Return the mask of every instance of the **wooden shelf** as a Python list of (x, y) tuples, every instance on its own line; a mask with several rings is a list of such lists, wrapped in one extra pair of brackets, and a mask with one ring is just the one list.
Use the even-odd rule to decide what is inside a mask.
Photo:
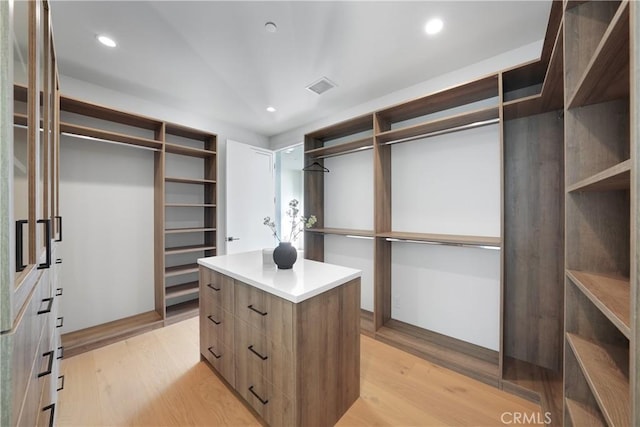
[(422, 136), (427, 137), (431, 134), (441, 134), (448, 130), (453, 131), (458, 129), (462, 130), (467, 126), (471, 126), (495, 119), (499, 118), (499, 111), (498, 107), (490, 107), (456, 115), (451, 117), (431, 121), (421, 124), (383, 132), (377, 135), (378, 143), (390, 143), (388, 142), (416, 139)]
[(398, 122), (444, 110), (486, 99), (498, 96), (498, 74), (493, 74), (486, 77), (464, 84), (445, 89), (441, 91), (387, 108), (376, 113), (381, 118), (389, 122)]
[(305, 136), (322, 141), (326, 141), (343, 137), (373, 129), (373, 118), (372, 114), (366, 114), (330, 126), (313, 132)]
[(313, 149), (305, 151), (305, 153), (315, 159), (323, 157), (349, 153), (373, 148), (373, 136), (352, 141)]
[(212, 245), (195, 245), (193, 246), (187, 246), (168, 248), (165, 249), (165, 255), (172, 255), (185, 253), (198, 252), (206, 251), (210, 250), (214, 250), (217, 248)]
[(374, 237), (374, 231), (370, 230), (350, 229), (336, 228), (309, 228), (304, 230), (306, 231), (304, 232), (323, 234), (343, 235), (346, 236), (350, 235), (354, 236), (365, 237)]
[(199, 270), (197, 263), (193, 263), (189, 264), (181, 265), (170, 267), (165, 267), (165, 277), (169, 277), (187, 274), (193, 273), (197, 273)]
[(568, 107), (572, 108), (621, 98), (629, 96), (629, 1), (622, 1), (594, 54), (577, 85), (573, 95), (569, 98)]
[(162, 149), (163, 142), (109, 131), (77, 125), (69, 123), (61, 122), (60, 125), (60, 132), (80, 136), (121, 143), (136, 146), (150, 148), (158, 150)]
[(628, 359), (628, 348), (623, 348), (611, 346), (602, 346), (567, 332), (567, 340), (581, 368), (585, 378), (593, 394), (608, 425), (613, 426), (628, 426), (631, 419), (629, 389), (629, 378), (619, 369), (614, 360), (623, 360)]
[(199, 290), (199, 284), (198, 280), (193, 282), (171, 286), (165, 288), (165, 299), (169, 299), (183, 296), (188, 295), (194, 295), (198, 294)]
[(202, 158), (206, 158), (211, 157), (216, 155), (215, 151), (200, 149), (177, 144), (165, 143), (165, 151), (168, 153), (181, 155)]
[(162, 122), (157, 120), (139, 115), (116, 110), (111, 108), (65, 96), (60, 96), (60, 110), (103, 120), (110, 121), (130, 126), (151, 130), (158, 130), (162, 127)]
[(570, 279), (609, 320), (629, 339), (631, 338), (630, 319), (630, 307), (631, 303), (630, 286), (630, 282), (628, 278), (617, 276), (608, 276), (604, 275), (572, 270), (567, 270), (567, 275)]
[(199, 313), (199, 299), (195, 299), (184, 302), (178, 304), (170, 305), (166, 306), (166, 318), (165, 322), (169, 324), (197, 316)]
[(629, 159), (601, 172), (567, 187), (567, 192), (584, 191), (605, 191), (630, 189), (631, 180), (630, 176), (631, 166), (631, 160)]
[(592, 409), (576, 401), (567, 398), (565, 401), (567, 409), (567, 412), (571, 420), (571, 425), (578, 427), (605, 427), (606, 425), (600, 417), (598, 413)]
[(28, 117), (26, 114), (18, 113), (14, 113), (14, 124), (17, 125), (23, 126), (27, 126), (28, 122)]
[(216, 206), (215, 204), (197, 203), (196, 204), (192, 203), (165, 203), (165, 207), (188, 207), (209, 208), (215, 208)]
[(165, 229), (165, 234), (172, 234), (189, 233), (212, 232), (216, 231), (216, 228), (210, 227), (193, 227), (189, 228), (183, 228)]
[(171, 135), (182, 137), (188, 139), (196, 140), (205, 142), (212, 138), (214, 138), (216, 135), (196, 129), (181, 125), (170, 123), (166, 123), (165, 133)]
[(175, 177), (165, 177), (165, 182), (183, 183), (186, 184), (200, 184), (205, 185), (212, 184), (216, 184), (216, 180), (200, 179), (185, 178)]
[(162, 317), (155, 311), (152, 311), (140, 314), (69, 333), (62, 335), (62, 344), (64, 348), (64, 354), (65, 358), (71, 357), (78, 354), (113, 343), (132, 336), (163, 326)]
[(492, 385), (498, 386), (499, 379), (498, 360), (497, 353), (483, 348), (413, 326), (394, 320), (390, 320), (374, 334), (376, 338), (410, 353), (417, 355), (442, 366), (451, 369)]
[(403, 232), (385, 232), (383, 233), (377, 233), (375, 237), (380, 237), (394, 239), (432, 243), (437, 243), (457, 245), (484, 246), (493, 246), (500, 247), (502, 242), (501, 237), (481, 236), (449, 235), (439, 234)]

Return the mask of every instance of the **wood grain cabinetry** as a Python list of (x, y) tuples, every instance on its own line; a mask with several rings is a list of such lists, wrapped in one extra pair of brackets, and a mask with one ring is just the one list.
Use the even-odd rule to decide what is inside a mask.
[(637, 65), (630, 60), (637, 55), (638, 44), (634, 38), (632, 13), (637, 14), (637, 4), (628, 1), (606, 2), (593, 1), (567, 5), (564, 13), (565, 37), (565, 174), (566, 194), (565, 327), (564, 390), (565, 425), (582, 426), (587, 418), (595, 425), (625, 426), (638, 424), (637, 389), (638, 374), (636, 345), (637, 327), (631, 320), (636, 317), (638, 308), (632, 296), (637, 294), (637, 272), (632, 266), (637, 265), (638, 255), (634, 237), (636, 232), (638, 189), (633, 183), (637, 175), (637, 117), (631, 114), (637, 110), (637, 94), (632, 90), (637, 84)]
[(359, 396), (359, 317), (360, 279), (355, 279), (345, 284), (298, 303), (294, 303), (200, 265), (200, 289), (202, 296), (200, 310), (200, 350), (202, 356), (267, 424), (275, 426), (302, 425), (333, 425)]

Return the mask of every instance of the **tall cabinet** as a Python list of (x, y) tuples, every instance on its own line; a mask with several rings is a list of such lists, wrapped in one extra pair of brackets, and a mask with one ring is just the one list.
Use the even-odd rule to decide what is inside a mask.
[(59, 149), (58, 128), (58, 79), (48, 1), (10, 2), (0, 4), (0, 40), (3, 52), (0, 69), (2, 97), (0, 101), (0, 171), (1, 175), (0, 222), (0, 269), (2, 276), (0, 285), (0, 425), (50, 425), (54, 422), (57, 392), (63, 388), (64, 380), (58, 373), (58, 362), (62, 357), (59, 329), (64, 320), (57, 315), (59, 299), (63, 292), (58, 280), (61, 263), (62, 220), (59, 209), (58, 184)]

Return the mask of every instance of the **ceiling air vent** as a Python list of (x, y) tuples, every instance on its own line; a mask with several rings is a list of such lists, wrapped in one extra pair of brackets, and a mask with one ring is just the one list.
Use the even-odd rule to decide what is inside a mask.
[(325, 77), (323, 77), (306, 87), (307, 89), (319, 95), (320, 95), (336, 86), (337, 85)]

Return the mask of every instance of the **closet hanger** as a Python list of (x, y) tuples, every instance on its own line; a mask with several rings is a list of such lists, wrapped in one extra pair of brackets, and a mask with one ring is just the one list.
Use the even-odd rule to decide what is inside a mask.
[(314, 161), (314, 162), (306, 166), (302, 169), (303, 171), (314, 172), (320, 172), (327, 173), (331, 171), (316, 161)]

